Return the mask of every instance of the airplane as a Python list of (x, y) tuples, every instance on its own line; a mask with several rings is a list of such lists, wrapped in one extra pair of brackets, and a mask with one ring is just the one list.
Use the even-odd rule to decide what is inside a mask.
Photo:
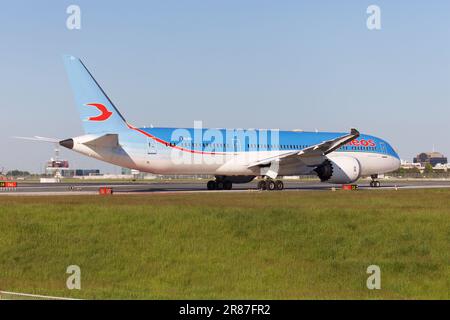
[(371, 177), (370, 187), (379, 187), (378, 175), (394, 171), (400, 167), (400, 160), (398, 154), (388, 142), (372, 135), (360, 134), (358, 130), (352, 128), (349, 133), (341, 132), (314, 132), (255, 129), (206, 129), (199, 125), (189, 128), (136, 127), (128, 123), (81, 60), (71, 55), (65, 55), (63, 59), (85, 134), (59, 141), (61, 146), (90, 157), (112, 164), (149, 173), (169, 175), (211, 175), (216, 178), (207, 182), (207, 190), (231, 190), (234, 183), (247, 183), (258, 177), (257, 188), (261, 190), (282, 190), (284, 185), (280, 177), (316, 174), (322, 182), (336, 184), (352, 184), (361, 177)]

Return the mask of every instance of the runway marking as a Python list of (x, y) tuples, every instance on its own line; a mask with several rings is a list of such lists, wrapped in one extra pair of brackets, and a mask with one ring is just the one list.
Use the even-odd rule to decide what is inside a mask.
[(98, 191), (77, 191), (79, 192), (71, 191), (67, 191), (47, 192), (40, 192), (38, 191), (34, 192), (31, 191), (27, 192), (9, 192), (11, 193), (5, 192), (0, 192), (0, 196), (53, 196), (74, 195), (98, 195)]

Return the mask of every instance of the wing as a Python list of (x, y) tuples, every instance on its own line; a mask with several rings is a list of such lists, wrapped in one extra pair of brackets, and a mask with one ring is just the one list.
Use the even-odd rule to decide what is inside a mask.
[(262, 168), (271, 166), (267, 170), (269, 177), (275, 178), (278, 171), (281, 166), (290, 166), (296, 164), (309, 166), (313, 167), (321, 164), (325, 160), (325, 156), (358, 137), (360, 133), (355, 129), (351, 129), (350, 133), (334, 139), (321, 142), (321, 143), (311, 146), (301, 150), (295, 150), (272, 157), (263, 159), (250, 164), (247, 168), (255, 168), (259, 167)]

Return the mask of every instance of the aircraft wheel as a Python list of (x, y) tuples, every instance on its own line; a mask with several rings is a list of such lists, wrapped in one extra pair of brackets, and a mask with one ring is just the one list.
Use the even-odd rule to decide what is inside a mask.
[(371, 181), (370, 184), (371, 187), (376, 188), (380, 187), (381, 185), (380, 181)]
[(280, 191), (284, 189), (284, 185), (283, 181), (279, 180), (278, 180), (275, 182), (276, 190), (279, 190)]
[(207, 185), (207, 189), (210, 190), (216, 190), (217, 186), (216, 182), (212, 180), (211, 180), (209, 181), (208, 181)]
[(258, 184), (257, 188), (260, 190), (266, 190), (267, 188), (266, 181), (262, 180), (258, 182)]
[(232, 182), (230, 181), (225, 181), (223, 185), (223, 189), (226, 190), (231, 190), (232, 188)]
[(270, 179), (267, 183), (267, 188), (270, 192), (271, 191), (275, 190), (276, 186), (275, 187), (275, 182), (271, 180)]
[(217, 190), (223, 190), (224, 188), (224, 182), (220, 181), (218, 181), (216, 182), (217, 188)]

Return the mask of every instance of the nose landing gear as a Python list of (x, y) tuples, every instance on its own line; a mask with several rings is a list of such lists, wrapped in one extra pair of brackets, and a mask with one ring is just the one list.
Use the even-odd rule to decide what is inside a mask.
[(376, 173), (375, 175), (371, 175), (372, 182), (371, 180), (370, 185), (370, 187), (380, 187), (381, 185), (380, 181), (376, 180), (377, 178), (378, 180), (378, 176)]
[(381, 185), (380, 181), (371, 181), (370, 184), (371, 187), (380, 187)]

